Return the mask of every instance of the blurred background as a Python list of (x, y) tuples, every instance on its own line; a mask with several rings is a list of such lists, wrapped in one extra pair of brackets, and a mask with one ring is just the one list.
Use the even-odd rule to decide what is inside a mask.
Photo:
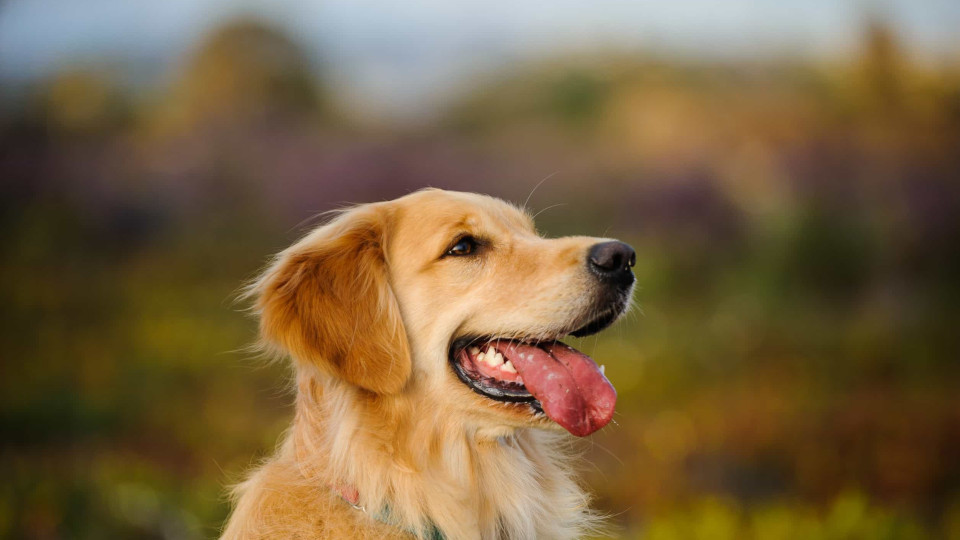
[(254, 340), (255, 324), (231, 301), (239, 285), (316, 221), (315, 214), (346, 203), (389, 199), (425, 186), (484, 192), (529, 205), (546, 233), (619, 236), (637, 247), (638, 310), (610, 331), (573, 343), (603, 363), (620, 394), (615, 424), (585, 442), (584, 480), (623, 538), (664, 539), (960, 538), (960, 3), (950, 0), (827, 1), (815, 0), (466, 2), (138, 0), (10, 0), (0, 3), (0, 330), (0, 538), (211, 538), (228, 512), (224, 487), (271, 450), (292, 416), (285, 366), (267, 366), (239, 350)]

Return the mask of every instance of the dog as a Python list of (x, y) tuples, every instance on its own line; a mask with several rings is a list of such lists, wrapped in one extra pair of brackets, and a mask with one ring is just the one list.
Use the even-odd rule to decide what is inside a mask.
[(427, 189), (390, 201), (350, 207), (285, 250), (244, 291), (260, 320), (261, 344), (270, 351), (293, 359), (296, 377), (295, 419), (275, 454), (234, 489), (234, 507), (221, 536), (225, 539), (293, 538), (550, 539), (578, 538), (595, 530), (599, 517), (588, 508), (589, 497), (574, 478), (570, 434), (583, 437), (605, 426), (612, 419), (617, 393), (593, 359), (558, 341), (565, 336), (586, 336), (609, 326), (629, 308), (633, 292), (635, 253), (629, 245), (614, 240), (585, 237), (544, 238), (537, 233), (532, 218), (516, 206), (484, 195)]

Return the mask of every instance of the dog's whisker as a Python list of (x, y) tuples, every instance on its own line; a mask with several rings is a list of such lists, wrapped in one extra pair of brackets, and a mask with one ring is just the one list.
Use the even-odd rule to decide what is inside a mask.
[(529, 202), (536, 190), (545, 182), (556, 175), (560, 171), (558, 170), (549, 174), (539, 181), (530, 192), (524, 202), (521, 206), (522, 209), (526, 210)]
[(567, 205), (567, 203), (556, 203), (558, 204), (551, 205), (542, 209), (532, 216), (531, 219), (535, 219), (541, 214), (551, 209)]

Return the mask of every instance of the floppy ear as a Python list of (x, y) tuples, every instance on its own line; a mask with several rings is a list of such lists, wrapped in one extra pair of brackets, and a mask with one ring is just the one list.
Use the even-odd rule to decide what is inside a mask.
[(408, 341), (395, 297), (390, 286), (384, 248), (387, 212), (381, 205), (366, 205), (348, 211), (278, 255), (276, 261), (249, 290), (248, 294), (255, 297), (260, 316), (261, 335), (266, 341), (287, 351), (299, 361), (313, 363), (322, 370), (372, 392), (383, 394), (395, 393), (402, 389), (410, 375), (411, 365)]

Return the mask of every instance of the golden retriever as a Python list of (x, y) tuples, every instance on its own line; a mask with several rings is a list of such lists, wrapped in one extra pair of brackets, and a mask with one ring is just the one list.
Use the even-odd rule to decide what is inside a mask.
[(567, 335), (584, 336), (607, 327), (629, 307), (633, 285), (634, 250), (622, 242), (588, 237), (544, 238), (537, 234), (531, 216), (506, 202), (482, 195), (427, 189), (390, 201), (352, 207), (284, 251), (246, 291), (258, 312), (263, 345), (294, 360), (297, 386), (295, 419), (279, 450), (235, 489), (235, 506), (221, 537), (228, 539), (275, 538), (319, 539), (334, 538), (561, 539), (586, 535), (597, 520), (588, 507), (588, 497), (572, 476), (568, 433), (584, 437), (609, 423), (617, 393), (592, 359), (558, 341)]

